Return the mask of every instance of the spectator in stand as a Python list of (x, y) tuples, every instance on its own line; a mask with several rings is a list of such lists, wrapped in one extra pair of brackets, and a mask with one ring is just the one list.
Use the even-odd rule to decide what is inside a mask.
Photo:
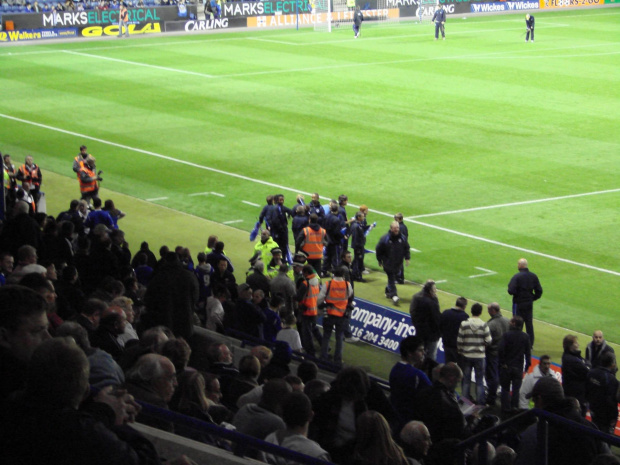
[(111, 386), (101, 391), (93, 398), (94, 402), (85, 404), (78, 410), (88, 390), (89, 367), (87, 359), (82, 350), (72, 341), (64, 339), (47, 340), (34, 354), (28, 373), (26, 390), (20, 398), (4, 411), (4, 418), (0, 444), (0, 461), (4, 463), (65, 463), (98, 464), (104, 463), (143, 464), (159, 463), (159, 458), (152, 444), (124, 423), (133, 422), (139, 408), (132, 397), (121, 391), (113, 394)]
[(225, 311), (223, 305), (225, 303), (229, 300), (230, 295), (225, 287), (221, 285), (213, 286), (213, 295), (208, 297), (206, 301), (205, 315), (206, 315), (205, 327), (211, 331), (215, 331), (220, 333), (224, 333), (224, 325)]
[(29, 273), (20, 280), (20, 285), (27, 287), (42, 295), (46, 302), (46, 313), (49, 324), (49, 331), (53, 334), (58, 327), (63, 323), (63, 319), (56, 313), (56, 297), (57, 297), (53, 283), (41, 274), (37, 273)]
[(590, 368), (586, 362), (582, 357), (577, 336), (573, 335), (566, 335), (563, 340), (562, 371), (562, 382), (564, 393), (567, 396), (576, 398), (580, 403), (582, 415), (585, 417), (587, 410), (587, 400), (585, 394), (586, 390), (587, 378)]
[(222, 285), (227, 289), (231, 296), (232, 300), (236, 300), (238, 296), (237, 290), (237, 286), (235, 277), (232, 272), (227, 269), (229, 264), (228, 260), (224, 256), (217, 261), (217, 264), (214, 269), (214, 272), (211, 278), (211, 284), (214, 288), (217, 285)]
[(424, 459), (428, 454), (429, 450), (432, 445), (431, 437), (427, 427), (422, 422), (416, 421), (409, 421), (403, 428), (400, 433), (399, 438), (403, 447), (404, 452), (409, 461), (410, 465), (422, 465)]
[(600, 431), (613, 435), (618, 417), (618, 398), (620, 386), (616, 376), (618, 370), (615, 355), (609, 351), (601, 355), (598, 360), (600, 364), (590, 370), (587, 377), (586, 392), (586, 398), (589, 404), (591, 414), (593, 423), (598, 427)]
[(315, 416), (310, 426), (310, 438), (316, 440), (324, 449), (328, 451), (335, 463), (341, 463), (352, 455), (356, 442), (356, 420), (365, 410), (374, 410), (382, 414), (390, 424), (395, 424), (396, 418), (391, 405), (382, 390), (375, 382), (370, 380), (364, 370), (358, 367), (346, 367), (339, 372), (332, 384), (332, 388), (319, 397), (313, 404)]
[(147, 265), (154, 270), (157, 266), (157, 259), (155, 255), (149, 248), (149, 243), (145, 241), (140, 244), (140, 250), (134, 256), (132, 260), (131, 265), (134, 269), (138, 266), (137, 260), (138, 254), (142, 253), (146, 254), (147, 258)]
[(354, 451), (351, 460), (347, 462), (352, 465), (410, 465), (401, 447), (393, 441), (389, 426), (385, 418), (380, 413), (370, 410), (359, 415), (356, 422), (356, 442)]
[[(92, 240), (88, 263), (90, 270), (88, 275), (82, 273), (84, 290), (89, 293), (99, 286), (102, 281), (112, 278), (116, 280), (119, 276), (120, 270), (118, 259), (112, 251), (112, 241), (107, 231), (101, 231), (101, 235), (96, 235), (96, 232), (91, 231)], [(94, 231), (98, 230), (100, 226), (97, 226)], [(102, 224), (101, 228), (106, 228)]]
[[(548, 434), (547, 441), (549, 465), (583, 464), (590, 464), (595, 456), (601, 453), (606, 453), (608, 448), (600, 440), (576, 430), (554, 423), (548, 423)], [(596, 430), (595, 426), (580, 415), (579, 410), (574, 408), (573, 402), (566, 397), (561, 385), (557, 380), (551, 377), (544, 377), (537, 382), (532, 392), (532, 398), (536, 407), (555, 414), (589, 428)], [(538, 430), (538, 423), (531, 426), (522, 434), (518, 449), (515, 465), (530, 465), (536, 462), (536, 454), (539, 449), (537, 444)]]
[(267, 382), (264, 386), (261, 401), (257, 404), (250, 403), (243, 406), (235, 415), (233, 419), (233, 424), (239, 433), (248, 435), (263, 440), (270, 434), (274, 432), (285, 428), (286, 426), (281, 417), (282, 413), (282, 403), (287, 396), (292, 390), (291, 386), (285, 381), (281, 379), (275, 379)]
[(471, 307), (471, 317), (467, 320), (462, 322), (459, 331), (457, 339), (457, 346), (463, 368), (463, 374), (462, 395), (473, 401), (470, 390), (472, 368), (475, 372), (476, 392), (477, 393), (475, 402), (479, 405), (485, 405), (485, 399), (484, 374), (485, 372), (485, 354), (486, 348), (491, 342), (491, 338), (490, 331), (486, 323), (481, 320), (482, 307), (478, 302)]
[(0, 252), (0, 286), (4, 286), (7, 282), (7, 278), (13, 271), (14, 263), (14, 259), (13, 255), (9, 252)]
[(298, 390), (303, 390), (303, 383), (301, 379), (291, 374), (290, 364), (292, 359), (292, 352), (288, 344), (281, 342), (276, 342), (274, 345), (273, 356), (265, 367), (261, 371), (261, 376), (258, 382), (263, 382), (272, 379), (283, 378), (290, 382), (295, 391), (297, 383), (302, 387)]
[(491, 335), (492, 340), (490, 345), (486, 349), (486, 362), (485, 377), (488, 391), (486, 401), (487, 405), (495, 405), (497, 394), (497, 390), (499, 386), (499, 369), (498, 350), (499, 344), (503, 336), (510, 329), (510, 321), (506, 318), (502, 316), (499, 304), (494, 302), (488, 305), (488, 311), (490, 318), (487, 322)]
[(211, 276), (213, 273), (213, 267), (206, 262), (206, 254), (200, 252), (197, 256), (197, 261), (198, 263), (194, 270), (194, 272), (199, 284), (199, 296), (198, 303), (199, 315), (202, 321), (206, 321), (206, 304), (208, 297), (212, 295), (211, 284)]
[(445, 363), (452, 362), (459, 363), (457, 344), (458, 333), (461, 323), (470, 317), (466, 312), (467, 304), (467, 299), (463, 297), (459, 297), (456, 301), (455, 306), (442, 312), (440, 319), (440, 330), (445, 356)]
[(422, 337), (425, 346), (426, 356), (436, 361), (438, 343), (440, 336), (440, 325), (441, 315), (435, 282), (432, 280), (427, 280), (422, 289), (413, 296), (410, 306), (410, 314), (412, 319), (412, 323), (415, 327), (418, 335)]
[(113, 229), (110, 233), (110, 238), (112, 242), (112, 246), (111, 249), (118, 261), (119, 267), (124, 268), (122, 267), (130, 268), (131, 254), (128, 243), (125, 239), (125, 233), (121, 230), (117, 229)]
[(119, 344), (118, 337), (124, 334), (127, 322), (124, 311), (119, 306), (110, 306), (102, 313), (99, 326), (95, 332), (91, 341), (92, 345), (109, 353), (116, 361), (120, 360), (124, 352), (124, 347)]
[[(208, 356), (209, 362), (208, 372), (213, 374), (221, 378), (224, 376), (234, 377), (239, 375), (239, 370), (233, 365), (233, 354), (227, 345), (221, 342), (213, 342), (208, 349)], [(191, 361), (192, 367), (197, 365)]]
[(134, 344), (126, 348), (122, 358), (119, 364), (125, 370), (127, 370), (135, 365), (139, 358), (147, 354), (156, 353), (160, 353), (164, 343), (171, 339), (175, 338), (174, 337), (170, 329), (163, 326), (157, 326), (147, 330), (142, 333), (138, 344)]
[(225, 255), (224, 250), (225, 245), (222, 241), (218, 241), (214, 243), (213, 251), (207, 254), (207, 263), (208, 263), (215, 268), (217, 268), (222, 259), (227, 261), (226, 270), (233, 274), (234, 268), (229, 258)]
[(94, 334), (100, 323), (101, 316), (108, 306), (105, 302), (99, 299), (92, 298), (87, 300), (85, 304), (81, 309), (80, 313), (79, 313), (73, 317), (74, 321), (84, 327), (88, 334), (89, 340), (93, 341)]
[(463, 374), (460, 368), (452, 361), (440, 367), (438, 378), (430, 389), (421, 391), (417, 397), (416, 404), (416, 415), (419, 420), (424, 422), (430, 433), (435, 449), (442, 440), (455, 438), (462, 439), (470, 434), (469, 422), (462, 413), (455, 389), (462, 382)]
[(261, 370), (261, 364), (257, 357), (253, 355), (247, 355), (242, 357), (239, 363), (239, 372), (238, 376), (232, 377), (222, 377), (220, 381), (223, 397), (222, 401), (232, 412), (237, 410), (236, 404), (239, 398), (244, 394), (250, 391), (258, 385), (258, 380)]
[(593, 333), (592, 341), (587, 344), (585, 355), (585, 360), (591, 367), (595, 367), (600, 366), (600, 360), (603, 354), (608, 353), (615, 354), (614, 349), (606, 343), (602, 331), (598, 330)]
[(286, 313), (293, 313), (295, 308), (295, 302), (296, 290), (295, 285), (288, 273), (289, 273), (289, 267), (286, 263), (280, 266), (277, 274), (271, 279), (270, 286), (270, 293), (272, 296), (279, 295), (283, 300), (284, 307)]
[[(166, 410), (169, 408), (168, 405), (178, 385), (176, 371), (174, 365), (168, 358), (158, 354), (146, 354), (139, 358), (135, 365), (126, 372), (127, 389), (136, 399)], [(168, 422), (143, 415), (138, 415), (137, 421), (144, 424), (167, 431), (172, 432), (174, 428), (173, 424)]]
[(265, 274), (265, 264), (261, 260), (257, 260), (254, 264), (252, 268), (253, 272), (249, 274), (246, 279), (246, 283), (254, 290), (263, 290), (264, 296), (268, 298), (270, 294), (270, 280)]
[(498, 360), (500, 368), (501, 397), (502, 409), (505, 412), (514, 411), (518, 409), (520, 397), (520, 390), (524, 374), (527, 373), (531, 363), (531, 353), (529, 341), (529, 337), (523, 331), (523, 319), (517, 315), (510, 320), (510, 330), (505, 333), (502, 338), (498, 347)]
[(312, 380), (317, 379), (318, 375), (318, 366), (313, 362), (309, 360), (304, 360), (298, 365), (297, 370), (297, 376), (305, 383), (303, 384), (307, 384)]
[(269, 301), (269, 304), (267, 308), (262, 310), (265, 316), (265, 321), (263, 325), (263, 334), (264, 340), (274, 343), (278, 334), (282, 328), (282, 323), (280, 315), (280, 311), (282, 310), (284, 303), (282, 298), (277, 295), (273, 295)]
[[(315, 458), (329, 462), (331, 461), (329, 454), (324, 450), (314, 441), (308, 439), (308, 431), (310, 422), (313, 417), (312, 405), (310, 400), (305, 394), (298, 392), (292, 392), (287, 396), (282, 405), (282, 416), (286, 425), (286, 429), (273, 432), (265, 438), (265, 441)], [(289, 461), (267, 453), (267, 462), (276, 465), (289, 465)]]
[(175, 336), (182, 337), (189, 341), (193, 333), (194, 311), (199, 292), (197, 280), (191, 271), (184, 269), (176, 253), (170, 252), (165, 256), (165, 261), (153, 276), (147, 289), (144, 299), (149, 319), (148, 323), (142, 319), (148, 327), (159, 325), (163, 325), (171, 328)]
[(36, 292), (23, 286), (2, 286), (0, 290), (0, 373), (0, 400), (4, 401), (11, 393), (23, 389), (25, 384), (28, 365), (34, 351), (43, 341), (50, 338), (46, 313), (46, 303), (44, 298)]
[(236, 319), (236, 324), (233, 328), (245, 334), (259, 339), (263, 339), (263, 325), (265, 321), (265, 316), (260, 308), (255, 305), (252, 300), (252, 290), (248, 284), (243, 283), (238, 286), (238, 293), (239, 297), (236, 303), (235, 313)]
[(281, 330), (277, 333), (276, 340), (286, 342), (293, 351), (301, 352), (303, 350), (299, 333), (295, 328), (297, 320), (293, 313), (287, 313), (282, 322), (283, 326)]
[(223, 422), (231, 422), (233, 417), (232, 412), (221, 403), (222, 395), (219, 380), (216, 376), (210, 373), (202, 373), (205, 380), (205, 393), (209, 403), (208, 413), (217, 425), (221, 424)]
[(22, 202), (17, 202), (13, 209), (13, 216), (6, 223), (2, 236), (3, 247), (11, 252), (11, 254), (19, 260), (19, 249), (25, 245), (31, 246), (35, 249), (39, 247), (41, 240), (41, 232), (39, 226), (32, 216), (30, 216), (27, 203)]
[(113, 200), (107, 199), (104, 203), (103, 211), (107, 211), (110, 215), (113, 221), (114, 228), (117, 229), (118, 227), (118, 221), (125, 217), (126, 215), (125, 213), (115, 207)]
[(534, 367), (533, 370), (524, 377), (520, 392), (519, 408), (524, 409), (529, 409), (529, 401), (534, 386), (538, 380), (544, 377), (555, 377), (554, 373), (551, 369), (551, 361), (549, 355), (542, 355), (539, 360), (539, 364)]
[(401, 341), (400, 346), (401, 360), (392, 369), (389, 376), (390, 390), (390, 400), (399, 418), (399, 428), (415, 418), (415, 406), (416, 396), (418, 392), (431, 386), (431, 382), (424, 372), (414, 366), (420, 363), (424, 360), (424, 345), (420, 337), (416, 336), (408, 336)]
[(154, 270), (151, 266), (148, 265), (148, 257), (146, 253), (142, 252), (138, 252), (131, 263), (135, 265), (134, 268), (135, 274), (138, 281), (142, 286), (148, 286), (149, 281), (153, 274)]

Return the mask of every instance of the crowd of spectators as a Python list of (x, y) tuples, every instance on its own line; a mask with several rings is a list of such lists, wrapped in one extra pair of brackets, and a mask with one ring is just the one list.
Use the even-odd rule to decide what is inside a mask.
[(194, 3), (192, 0), (81, 0), (66, 0), (36, 1), (32, 2), (27, 0), (3, 0), (0, 4), (0, 13), (49, 13), (53, 11), (60, 12), (78, 12), (92, 10), (97, 10), (101, 11), (110, 10), (118, 10), (123, 3), (128, 8), (139, 8), (149, 6), (170, 6)]
[[(299, 229), (291, 269), (285, 257), (286, 242), (275, 243), (267, 231), (261, 235), (244, 282), (239, 283), (222, 241), (213, 236), (195, 261), (187, 247), (159, 248), (159, 260), (145, 241), (134, 256), (120, 228), (124, 214), (111, 202), (94, 199), (92, 207), (75, 199), (56, 217), (33, 211), (22, 197), (16, 196), (0, 235), (0, 399), (6, 407), (1, 409), (0, 460), (4, 463), (159, 463), (160, 459), (151, 444), (126, 424), (136, 421), (229, 450), (239, 447), (205, 433), (145, 414), (135, 400), (221, 426), (323, 460), (345, 465), (455, 464), (456, 444), (495, 421), (481, 410), (462, 407), (487, 403), (477, 377), (477, 396), (471, 396), (461, 366), (481, 370), (489, 347), (497, 358), (502, 378), (512, 382), (512, 395), (501, 401), (510, 414), (523, 402), (515, 378), (521, 379), (529, 354), (529, 340), (518, 317), (504, 323), (482, 323), (479, 303), (472, 307), (472, 318), (464, 312), (468, 302), (462, 297), (438, 319), (437, 332), (449, 340), (452, 360), (440, 365), (435, 362), (436, 338), (420, 335), (404, 338), (400, 346), (402, 358), (390, 375), (391, 396), (360, 367), (342, 367), (331, 384), (321, 380), (311, 357), (292, 369), (292, 350), (303, 356), (313, 353), (316, 338), (324, 359), (329, 359), (330, 338), (316, 327), (317, 308), (324, 302), (326, 315), (343, 319), (352, 294), (351, 255), (330, 256), (325, 275), (332, 273), (334, 279), (314, 290), (322, 264), (311, 265), (304, 253), (309, 225)], [(576, 336), (564, 338), (564, 388), (543, 364), (524, 385), (525, 401), (591, 428), (611, 432), (617, 415), (616, 358), (597, 331), (583, 360)], [(599, 454), (608, 452), (603, 443), (550, 426), (550, 464), (588, 464)], [(535, 449), (537, 434), (535, 424), (522, 434), (508, 434), (488, 444), (488, 463), (534, 463), (521, 460)], [(233, 332), (257, 344), (235, 364), (230, 346), (196, 331), (198, 325), (219, 333)], [(434, 283), (427, 283), (415, 307), (435, 312)], [(333, 322), (337, 338), (333, 361), (340, 366), (344, 324)], [(245, 450), (246, 455), (275, 464), (290, 463), (274, 455)], [(278, 202), (266, 217), (273, 227), (284, 205)], [(594, 424), (583, 418), (589, 403)], [(331, 204), (329, 215), (338, 216), (338, 203)], [(491, 319), (497, 316), (496, 304), (489, 304)], [(343, 219), (340, 243), (346, 238), (346, 223)], [(180, 457), (176, 463), (192, 463), (187, 457)], [(298, 201), (306, 215), (311, 211)], [(456, 392), (462, 384), (463, 398)]]

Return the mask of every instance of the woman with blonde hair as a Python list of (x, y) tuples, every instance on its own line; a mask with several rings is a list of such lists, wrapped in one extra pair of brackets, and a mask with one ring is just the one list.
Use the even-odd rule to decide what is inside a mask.
[(350, 465), (408, 465), (408, 462), (401, 447), (396, 444), (392, 438), (390, 428), (385, 418), (376, 411), (370, 410), (361, 414), (358, 418), (356, 424), (356, 442)]

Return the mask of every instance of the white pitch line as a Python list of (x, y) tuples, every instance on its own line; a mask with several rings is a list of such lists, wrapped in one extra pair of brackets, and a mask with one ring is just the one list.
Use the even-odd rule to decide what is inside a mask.
[(497, 274), (497, 272), (480, 267), (475, 267), (473, 268), (486, 272), (482, 274), (473, 275), (469, 276), (470, 279), (488, 276), (491, 276)]
[(479, 236), (477, 236), (443, 227), (414, 220), (405, 220), (417, 225), (464, 237), (499, 246), (538, 256), (584, 268), (589, 269), (616, 276), (620, 276), (620, 272), (610, 270), (563, 258), (521, 247), (508, 244)]
[(285, 41), (268, 39), (257, 37), (248, 37), (247, 40), (250, 40), (264, 42), (280, 44), (285, 45), (295, 46), (299, 46), (300, 44), (301, 43), (289, 42)]
[(546, 202), (567, 199), (583, 197), (597, 195), (620, 192), (620, 188), (606, 190), (560, 196), (524, 201), (500, 204), (456, 210), (417, 215), (407, 217), (406, 219), (413, 219), (454, 214), (465, 213), (469, 212), (508, 207)]
[(202, 192), (200, 193), (196, 193), (188, 194), (188, 196), (204, 196), (212, 194), (209, 192)]
[(166, 200), (169, 198), (167, 197), (158, 197), (156, 198), (152, 198), (146, 199), (146, 201), (151, 202), (162, 200)]
[(119, 59), (86, 53), (81, 52), (77, 52), (69, 50), (62, 50), (63, 53), (110, 61), (115, 62), (154, 69), (166, 71), (173, 72), (195, 76), (208, 78), (212, 78), (217, 77), (209, 74), (201, 73), (190, 71), (143, 63), (138, 62)]
[(249, 201), (243, 200), (241, 202), (248, 205), (256, 207), (260, 207), (260, 205)]
[(437, 280), (436, 279), (435, 284), (439, 284), (449, 282), (446, 280)]
[[(187, 71), (174, 68), (146, 64), (138, 62), (123, 60), (80, 52), (76, 52), (69, 50), (62, 50), (59, 52), (92, 58), (105, 60), (177, 73), (210, 79), (215, 79), (269, 75), (273, 75), (289, 73), (297, 73), (330, 70), (399, 64), (432, 61), (493, 58), (520, 58), (517, 56), (513, 56), (512, 53), (520, 53), (531, 52), (532, 48), (524, 48), (520, 50), (514, 50), (507, 53), (502, 51), (479, 54), (465, 55), (438, 56), (374, 62), (360, 62), (342, 63), (326, 66), (259, 71), (218, 75), (213, 75), (202, 73)], [(607, 45), (617, 45), (618, 41), (600, 44), (589, 44), (578, 46), (560, 47), (545, 49), (541, 49), (537, 47), (537, 52), (547, 52), (561, 50), (582, 48), (599, 47)], [(614, 55), (617, 52), (609, 52)], [(546, 56), (536, 56), (544, 58)]]
[(409, 248), (411, 249), (409, 250), (417, 253), (420, 253), (421, 251), (417, 249), (413, 248)]
[[(0, 113), (0, 117), (14, 121), (50, 130), (87, 140), (95, 141), (107, 145), (181, 164), (254, 183), (280, 189), (289, 192), (311, 196), (311, 193), (306, 192), (251, 177), (225, 171), (157, 153), (129, 146), (71, 131), (66, 130)], [(404, 219), (410, 223), (479, 241), (510, 249), (519, 251), (584, 268), (589, 269), (616, 276), (620, 276), (620, 272), (613, 271), (536, 251), (465, 233), (411, 219)], [(385, 217), (393, 218), (393, 214), (372, 209), (368, 210), (373, 213)], [(351, 207), (356, 208), (360, 206), (349, 203)], [(212, 194), (222, 196), (224, 195), (212, 192)]]
[(210, 194), (220, 197), (225, 197), (225, 195), (220, 193), (214, 192), (210, 192)]
[(236, 220), (226, 221), (222, 223), (228, 225), (230, 224), (239, 223), (244, 221), (241, 219), (237, 219), (239, 220)]

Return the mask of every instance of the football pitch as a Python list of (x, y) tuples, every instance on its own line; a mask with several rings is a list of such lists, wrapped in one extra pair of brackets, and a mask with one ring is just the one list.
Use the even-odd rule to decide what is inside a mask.
[[(536, 12), (536, 43), (524, 43), (524, 14), (447, 19), (445, 41), (434, 41), (431, 24), (403, 23), (385, 29), (366, 23), (358, 40), (348, 26), (327, 34), (307, 30), (259, 30), (221, 34), (149, 37), (0, 47), (0, 151), (12, 154), (15, 164), (31, 153), (44, 172), (54, 172), (75, 183), (71, 163), (81, 144), (86, 144), (104, 173), (104, 188), (247, 231), (251, 229), (267, 194), (283, 193), (290, 207), (298, 193), (318, 192), (326, 199), (348, 194), (350, 217), (361, 203), (370, 206), (369, 220), (379, 224), (367, 239), (370, 249), (387, 230), (393, 214), (401, 211), (407, 219), (413, 260), (405, 275), (410, 281), (438, 280), (440, 289), (483, 302), (498, 301), (504, 309), (511, 308), (506, 286), (522, 256), (541, 279), (545, 294), (535, 307), (535, 318), (585, 334), (602, 328), (608, 341), (620, 343), (620, 167), (620, 8), (580, 11)], [(154, 244), (161, 231), (174, 230), (176, 224), (162, 223), (159, 228), (142, 231)], [(202, 244), (209, 232), (195, 232)], [(372, 255), (366, 263), (377, 267)], [(131, 245), (137, 251), (139, 237)]]

